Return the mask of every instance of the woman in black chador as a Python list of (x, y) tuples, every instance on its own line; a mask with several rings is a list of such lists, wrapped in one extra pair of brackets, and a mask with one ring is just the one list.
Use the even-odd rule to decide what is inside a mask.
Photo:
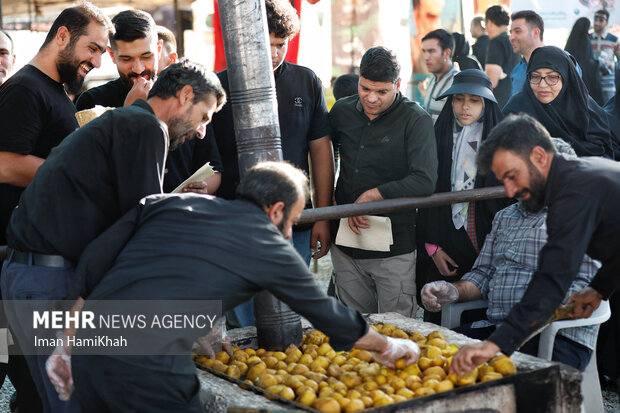
[[(502, 120), (501, 111), (493, 94), (491, 81), (484, 72), (474, 69), (468, 69), (457, 74), (454, 78), (453, 84), (439, 99), (448, 98), (435, 124), (438, 159), (438, 178), (435, 192), (447, 192), (501, 185), (492, 173), (482, 176), (477, 174), (476, 161), (477, 150), (494, 126)], [(506, 198), (499, 200), (491, 200), (454, 204), (420, 211), (421, 234), (424, 240), (426, 252), (433, 260), (429, 266), (426, 282), (441, 280), (454, 282), (471, 269), (487, 234), (490, 230), (493, 218), (496, 212), (510, 203)], [(439, 322), (440, 313), (425, 313), (426, 321)]]
[(572, 146), (578, 156), (601, 156), (612, 158), (620, 155), (620, 145), (613, 140), (606, 113), (589, 95), (586, 87), (570, 57), (562, 50), (553, 46), (545, 46), (534, 50), (528, 63), (527, 72), (527, 81), (522, 90), (510, 99), (503, 110), (504, 115), (524, 112), (536, 118), (547, 130), (552, 137), (561, 138)]

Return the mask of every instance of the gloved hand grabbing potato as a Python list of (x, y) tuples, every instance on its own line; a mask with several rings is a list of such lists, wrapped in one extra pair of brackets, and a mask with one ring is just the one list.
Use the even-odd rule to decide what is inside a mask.
[(420, 350), (417, 344), (411, 340), (386, 337), (387, 341), (385, 349), (381, 352), (374, 352), (373, 355), (377, 361), (391, 368), (395, 367), (394, 363), (397, 359), (406, 358), (406, 366), (417, 362), (420, 355)]

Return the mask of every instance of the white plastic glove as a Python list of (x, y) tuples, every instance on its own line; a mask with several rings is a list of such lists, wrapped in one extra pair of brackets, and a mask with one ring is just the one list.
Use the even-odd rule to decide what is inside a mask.
[(198, 347), (197, 352), (211, 358), (215, 357), (215, 354), (223, 350), (232, 355), (232, 345), (226, 329), (226, 317), (220, 317), (214, 323), (213, 327), (207, 335), (197, 338)]
[(64, 344), (58, 346), (46, 361), (46, 371), (49, 378), (58, 393), (60, 400), (65, 401), (69, 400), (74, 388), (71, 367), (71, 348), (68, 343), (67, 338), (64, 334), (59, 334), (58, 338), (62, 338)]
[(401, 358), (406, 358), (406, 366), (417, 362), (420, 355), (420, 350), (417, 344), (411, 340), (388, 337), (386, 337), (387, 341), (387, 347), (382, 353), (373, 353), (375, 360), (391, 368), (394, 368), (394, 361)]
[(447, 303), (452, 303), (457, 301), (459, 297), (458, 289), (452, 284), (443, 280), (441, 281), (436, 281), (425, 284), (421, 291), (421, 296), (423, 304), (427, 311), (433, 312), (437, 312), (441, 310), (441, 305)]

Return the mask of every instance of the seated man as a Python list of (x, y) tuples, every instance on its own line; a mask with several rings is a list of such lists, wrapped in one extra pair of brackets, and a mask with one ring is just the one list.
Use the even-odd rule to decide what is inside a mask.
[[(453, 329), (470, 337), (482, 340), (486, 339), (507, 316), (514, 305), (520, 301), (537, 267), (540, 251), (547, 241), (547, 231), (546, 227), (547, 207), (536, 213), (530, 212), (529, 198), (499, 211), (494, 218), (492, 229), (487, 238), (471, 272), (464, 275), (461, 280), (451, 284), (444, 281), (438, 281), (426, 284), (422, 290), (422, 301), (427, 311), (440, 311), (443, 303), (470, 301), (483, 298), (488, 300), (487, 319), (470, 323)], [(596, 344), (598, 326), (587, 326), (560, 330), (554, 342), (552, 360), (570, 365), (583, 371), (588, 363)], [(578, 276), (571, 286), (566, 298), (588, 285), (601, 265), (585, 255)], [(533, 355), (537, 354), (539, 335), (525, 344), (519, 351)], [(555, 144), (559, 152), (575, 155), (571, 147), (562, 140), (553, 138)]]

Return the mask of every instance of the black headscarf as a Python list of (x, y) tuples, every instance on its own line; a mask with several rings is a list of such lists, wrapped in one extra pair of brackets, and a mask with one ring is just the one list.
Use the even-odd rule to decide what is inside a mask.
[(599, 69), (599, 64), (598, 60), (594, 58), (592, 45), (589, 37), (590, 21), (588, 18), (582, 17), (575, 22), (567, 41), (564, 50), (568, 52), (575, 58), (582, 70), (582, 79), (586, 85), (590, 96), (600, 105), (604, 105), (601, 83), (601, 77)]
[(504, 115), (523, 112), (529, 114), (534, 117), (545, 126), (551, 136), (561, 138), (571, 144), (578, 156), (603, 156), (612, 158), (612, 142), (606, 114), (602, 109), (588, 94), (587, 88), (579, 75), (573, 62), (563, 50), (553, 46), (546, 46), (535, 49), (530, 58), (527, 69), (528, 76), (532, 71), (542, 68), (552, 69), (560, 74), (562, 78), (562, 89), (555, 99), (547, 104), (541, 103), (535, 96), (531, 88), (527, 82), (522, 91), (511, 98), (503, 110)]
[(473, 69), (481, 69), (479, 62), (473, 58), (469, 55), (470, 51), (470, 46), (464, 35), (455, 31), (452, 35), (454, 42), (454, 49), (452, 55), (452, 61), (458, 63), (460, 70)]

